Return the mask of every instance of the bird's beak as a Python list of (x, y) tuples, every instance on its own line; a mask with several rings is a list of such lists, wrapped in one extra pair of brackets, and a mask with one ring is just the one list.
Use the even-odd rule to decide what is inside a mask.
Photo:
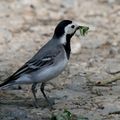
[(76, 30), (80, 29), (80, 27), (79, 25), (76, 29)]

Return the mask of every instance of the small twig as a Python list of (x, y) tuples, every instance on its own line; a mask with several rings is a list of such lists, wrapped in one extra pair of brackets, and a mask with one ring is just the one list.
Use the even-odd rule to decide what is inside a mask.
[[(89, 76), (91, 75), (86, 74), (85, 77), (86, 78), (88, 82), (88, 86), (102, 86), (107, 87), (111, 86), (112, 81), (113, 82), (117, 82), (116, 81), (120, 80), (120, 74), (118, 74), (110, 78), (103, 80), (99, 80), (101, 81), (95, 82), (91, 81), (90, 77)], [(112, 86), (113, 86), (113, 85), (112, 84)]]
[(116, 75), (111, 78), (97, 82), (96, 85), (99, 86), (103, 86), (113, 83), (111, 82), (115, 82), (119, 80), (120, 80), (120, 74), (119, 74), (117, 75)]
[(115, 112), (110, 112), (109, 115), (114, 114), (120, 114), (120, 111), (113, 111)]

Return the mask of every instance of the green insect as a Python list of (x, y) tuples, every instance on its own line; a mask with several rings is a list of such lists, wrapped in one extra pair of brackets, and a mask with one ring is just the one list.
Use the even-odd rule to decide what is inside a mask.
[(85, 33), (86, 35), (89, 29), (89, 27), (85, 26), (80, 26), (79, 28), (81, 36), (85, 36)]

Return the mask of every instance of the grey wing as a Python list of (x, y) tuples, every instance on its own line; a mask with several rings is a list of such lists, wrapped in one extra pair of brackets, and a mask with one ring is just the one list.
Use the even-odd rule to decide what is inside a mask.
[(55, 50), (54, 53), (51, 53), (50, 51), (43, 56), (44, 57), (38, 58), (36, 56), (35, 60), (34, 57), (27, 62), (19, 69), (11, 76), (9, 78), (7, 82), (13, 81), (20, 77), (21, 75), (30, 73), (42, 68), (53, 64), (55, 59), (58, 54), (59, 56), (60, 51), (58, 49), (55, 53)]

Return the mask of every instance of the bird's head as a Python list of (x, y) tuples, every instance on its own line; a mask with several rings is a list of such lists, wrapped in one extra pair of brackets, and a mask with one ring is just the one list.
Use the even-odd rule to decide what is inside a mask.
[(64, 20), (60, 22), (55, 29), (54, 34), (54, 36), (52, 37), (59, 38), (61, 43), (64, 44), (68, 41), (66, 40), (70, 40), (72, 36), (73, 36), (76, 31), (77, 30), (78, 30), (80, 26), (76, 23), (72, 21), (68, 20)]

